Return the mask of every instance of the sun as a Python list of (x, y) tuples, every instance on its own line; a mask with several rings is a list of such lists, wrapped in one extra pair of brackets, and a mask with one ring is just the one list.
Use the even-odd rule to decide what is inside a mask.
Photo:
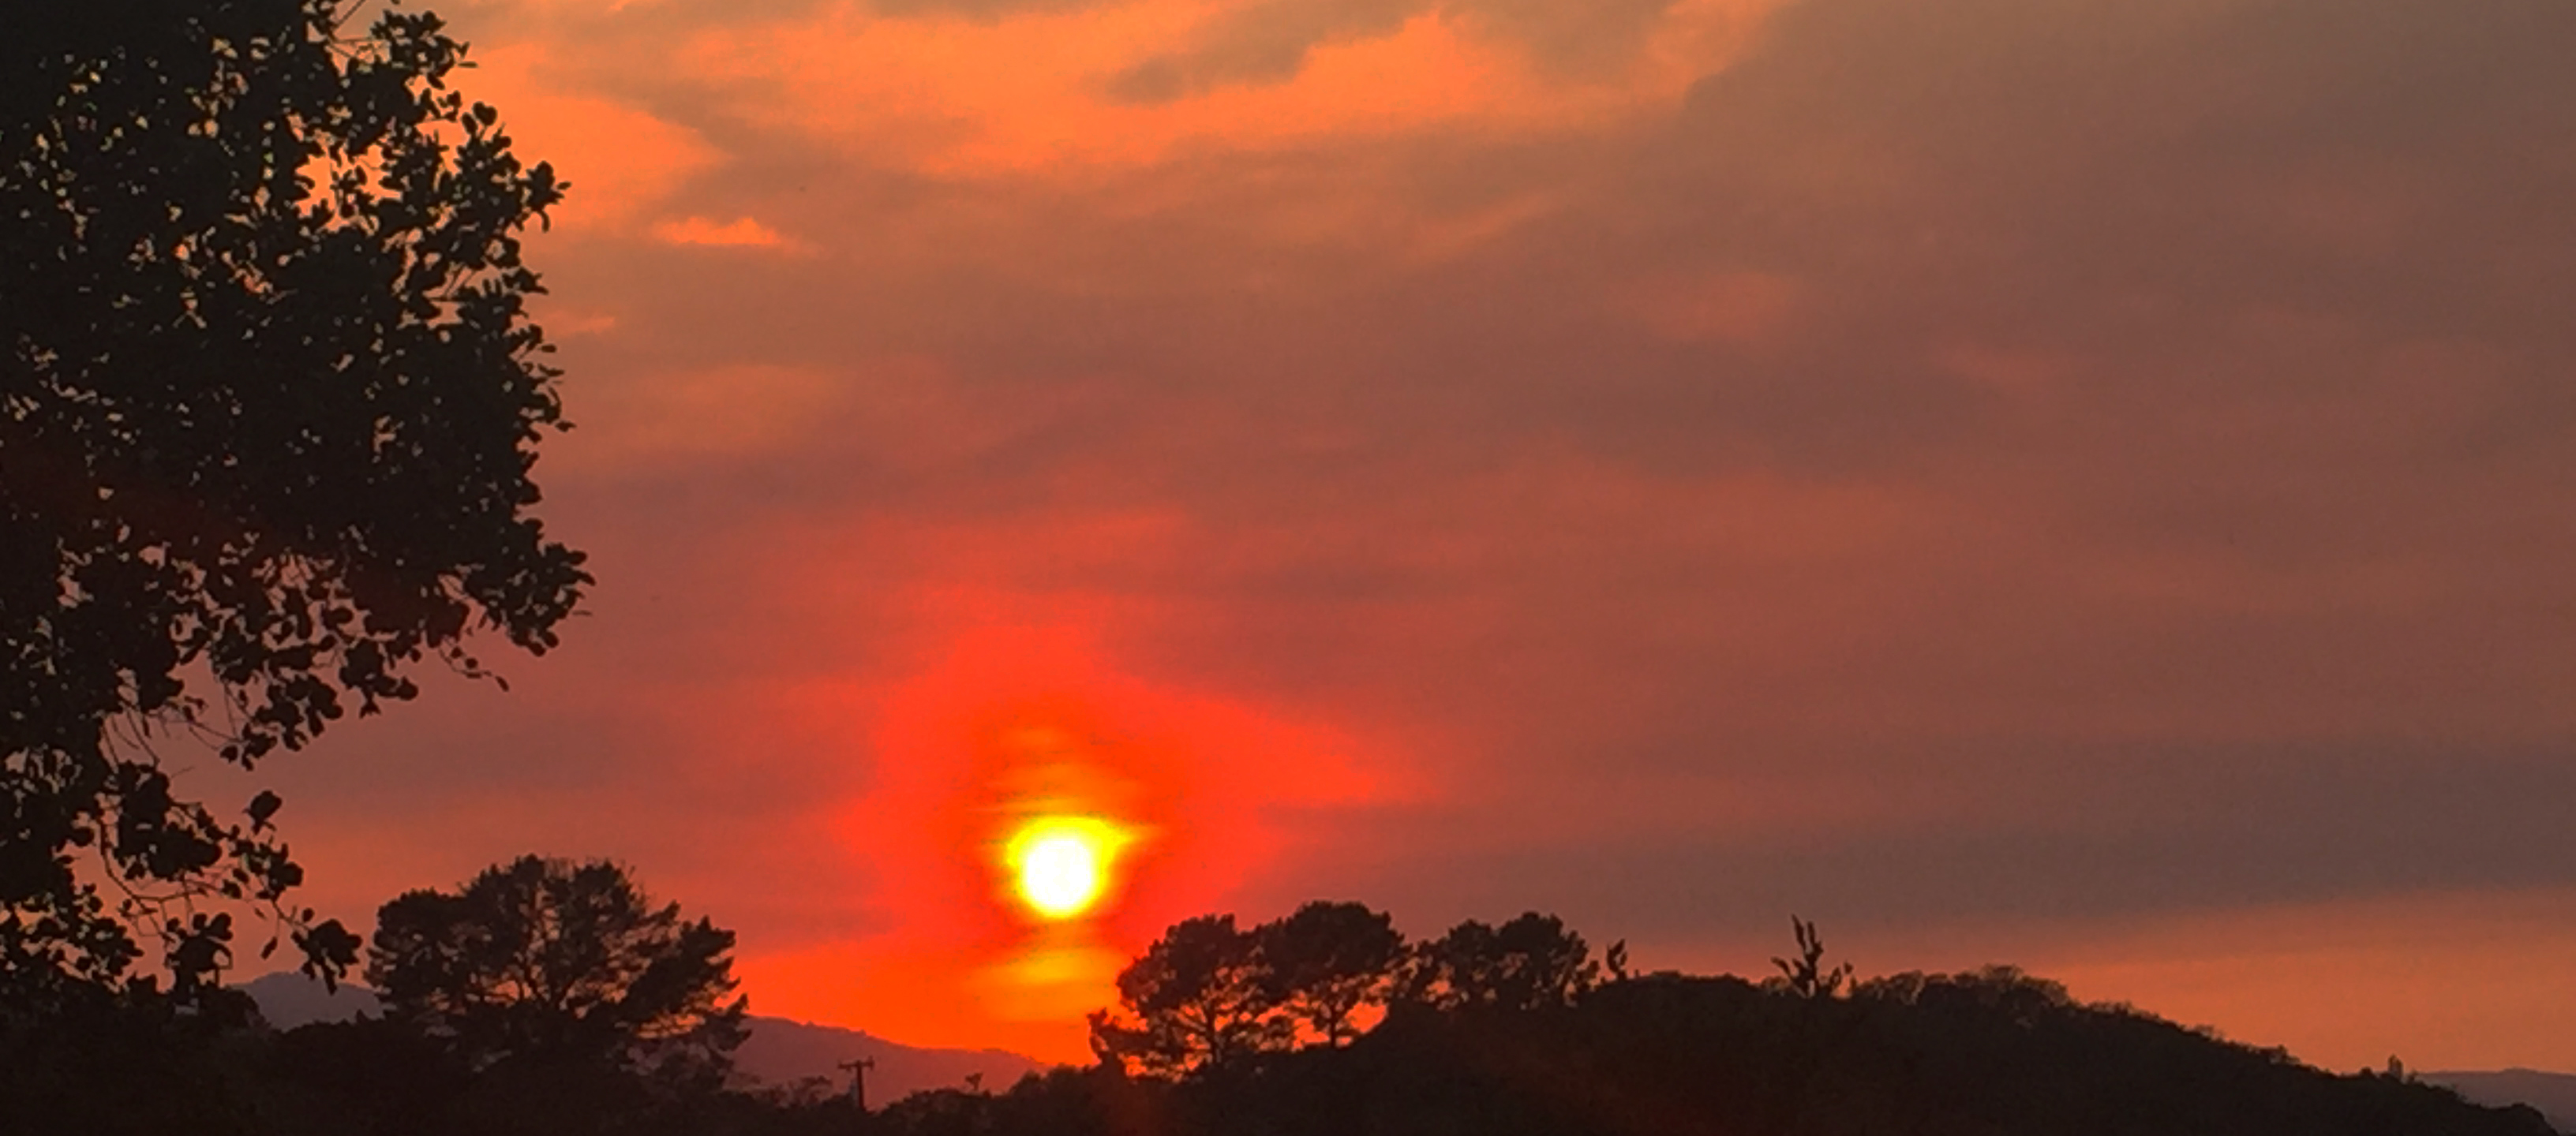
[(1118, 826), (1094, 817), (1049, 816), (1035, 819), (1022, 826), (1009, 840), (1004, 854), (1019, 898), (1034, 913), (1049, 920), (1069, 920), (1091, 910), (1109, 889), (1113, 861), (1125, 836)]
[(1025, 900), (1044, 915), (1061, 917), (1077, 914), (1089, 906), (1101, 891), (1100, 859), (1090, 842), (1069, 833), (1042, 838), (1031, 845), (1024, 856), (1020, 876), (1020, 887)]

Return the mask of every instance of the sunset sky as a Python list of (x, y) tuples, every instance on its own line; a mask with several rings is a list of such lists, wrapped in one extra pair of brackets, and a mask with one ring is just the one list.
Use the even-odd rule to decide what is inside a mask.
[[(2576, 1066), (2576, 328), (2576, 3), (2512, 0), (439, 0), (524, 155), (552, 161), (575, 189), (532, 248), (574, 430), (542, 445), (549, 527), (592, 555), (599, 586), (558, 653), (499, 661), (511, 689), (460, 680), (261, 768), (323, 912), (368, 927), (376, 903), (528, 851), (625, 860), (654, 892), (733, 929), (753, 1011), (863, 1028), (899, 1041), (1083, 1058), (1081, 1020), (1118, 962), (1184, 915), (1276, 916), (1311, 897), (1366, 901), (1416, 935), (1541, 909), (1651, 968), (1764, 973), (1801, 915), (1865, 974), (2007, 962), (2333, 1068)], [(1059, 805), (1120, 826), (1110, 893), (1080, 918), (1048, 923), (1011, 901), (995, 835)]]

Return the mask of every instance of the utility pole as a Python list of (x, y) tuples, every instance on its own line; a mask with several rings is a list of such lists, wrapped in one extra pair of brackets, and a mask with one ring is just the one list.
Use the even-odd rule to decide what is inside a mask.
[(862, 1058), (840, 1063), (837, 1067), (851, 1073), (850, 1099), (856, 1111), (862, 1115), (868, 1112), (865, 1090), (865, 1075), (867, 1070), (872, 1069), (875, 1063), (872, 1058)]

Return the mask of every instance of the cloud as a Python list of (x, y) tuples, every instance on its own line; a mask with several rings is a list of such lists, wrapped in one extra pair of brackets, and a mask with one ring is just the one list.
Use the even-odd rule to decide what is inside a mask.
[(942, 173), (1018, 170), (1061, 164), (1121, 164), (1156, 160), (1196, 138), (1241, 144), (1354, 130), (1380, 131), (1476, 113), (1514, 89), (1498, 62), (1427, 12), (1380, 36), (1318, 47), (1306, 55), (1296, 82), (1261, 88), (1235, 87), (1190, 100), (1131, 106), (1108, 95), (1132, 69), (1157, 57), (1155, 47), (1194, 26), (1197, 14), (1184, 6), (1144, 3), (1102, 12), (1020, 14), (990, 24), (953, 17), (879, 20), (840, 11), (817, 24), (713, 33), (694, 47), (685, 65), (714, 84), (746, 89), (745, 104), (773, 127), (812, 131), (875, 156)]
[(1109, 92), (1120, 100), (1149, 103), (1167, 102), (1221, 85), (1275, 83), (1295, 78), (1314, 48), (1333, 43), (1358, 42), (1388, 36), (1428, 9), (1414, 0), (1362, 0), (1329, 4), (1297, 0), (1262, 0), (1224, 12), (1199, 32), (1200, 44), (1186, 51), (1156, 55), (1128, 68), (1110, 81)]
[(1725, 63), (1772, 0), (1699, 0), (1655, 10), (1616, 6), (1617, 22), (1635, 27), (1613, 66), (1560, 67), (1553, 49), (1568, 37), (1517, 38), (1533, 25), (1502, 4), (1496, 12), (1392, 0), (1334, 2), (1135, 0), (1095, 6), (832, 8), (803, 19), (707, 27), (678, 55), (677, 66), (744, 121), (830, 140), (837, 147), (948, 177), (1154, 163), (1200, 146), (1271, 148), (1317, 139), (1382, 136), (1453, 124), (1500, 128), (1593, 123), (1675, 98), (1689, 80)]
[(754, 218), (742, 217), (722, 224), (704, 217), (691, 216), (679, 219), (657, 222), (652, 229), (653, 237), (670, 244), (725, 248), (758, 248), (779, 251), (798, 251), (802, 247)]

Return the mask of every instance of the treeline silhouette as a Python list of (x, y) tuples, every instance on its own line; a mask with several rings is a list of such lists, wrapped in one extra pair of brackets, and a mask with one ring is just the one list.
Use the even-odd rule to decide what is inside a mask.
[(36, 1134), (186, 1133), (190, 1136), (1180, 1136), (1417, 1133), (1769, 1136), (2148, 1136), (2551, 1136), (2534, 1110), (2481, 1108), (2391, 1068), (2340, 1076), (2121, 1006), (2080, 1004), (2060, 986), (2009, 967), (1852, 980), (1812, 924), (1792, 920), (1794, 950), (1763, 980), (1630, 972), (1623, 943), (1595, 959), (1586, 941), (1556, 918), (1531, 912), (1498, 925), (1469, 920), (1432, 939), (1408, 943), (1388, 915), (1351, 902), (1318, 902), (1252, 928), (1219, 914), (1176, 923), (1118, 976), (1119, 1007), (1092, 1016), (1094, 1064), (1034, 1074), (1007, 1088), (972, 1085), (914, 1094), (871, 1111), (833, 1084), (751, 1085), (731, 1069), (747, 1003), (733, 992), (731, 933), (652, 902), (616, 864), (525, 858), (489, 869), (454, 892), (414, 891), (383, 906), (364, 972), (383, 998), (383, 1015), (272, 1030), (239, 991), (98, 990), (33, 1011), (0, 1012), (0, 1131)]
[[(1278, 921), (1240, 930), (1232, 915), (1199, 916), (1177, 923), (1122, 972), (1117, 983), (1124, 1013), (1098, 1011), (1089, 1018), (1093, 1051), (1102, 1065), (1168, 1077), (1313, 1044), (1343, 1046), (1389, 1008), (1530, 1010), (1568, 1004), (1598, 983), (1600, 971), (1583, 939), (1553, 917), (1530, 912), (1498, 927), (1464, 921), (1439, 939), (1408, 945), (1388, 915), (1356, 903), (1317, 901)], [(1624, 944), (1612, 956), (1624, 961)]]

